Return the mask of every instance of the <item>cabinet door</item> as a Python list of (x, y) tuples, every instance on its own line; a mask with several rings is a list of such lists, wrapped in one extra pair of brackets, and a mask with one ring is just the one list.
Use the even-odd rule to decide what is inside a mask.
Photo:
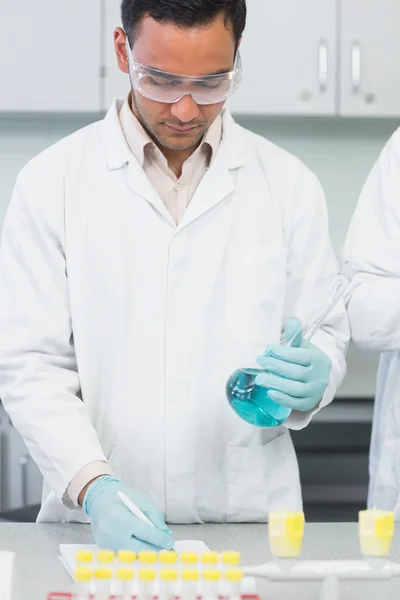
[(248, 20), (241, 47), (243, 66), (243, 79), (241, 87), (229, 103), (232, 111), (243, 114), (302, 115), (330, 115), (335, 113), (336, 55), (336, 0), (282, 0), (278, 2), (263, 0), (248, 0)]
[(1, 404), (0, 405), (0, 511), (2, 511), (4, 506), (5, 494), (5, 473), (3, 452), (4, 442), (4, 433), (6, 425), (8, 418)]
[(341, 0), (341, 76), (340, 111), (343, 116), (371, 116), (396, 117), (400, 115), (400, 37), (399, 33), (400, 19), (400, 0)]
[(99, 0), (69, 0), (61, 2), (54, 0), (5, 0), (0, 3), (0, 79), (1, 83), (0, 104), (0, 111), (88, 112), (100, 110), (101, 23), (101, 5)]
[(120, 0), (103, 0), (104, 4), (103, 12), (105, 21), (103, 29), (103, 36), (104, 71), (102, 101), (102, 109), (107, 111), (115, 97), (123, 98), (127, 96), (130, 88), (129, 76), (118, 69), (116, 56), (113, 41), (113, 33), (116, 27), (121, 27), (120, 6)]
[(33, 505), (40, 504), (41, 500), (42, 486), (42, 477), (40, 471), (31, 457), (22, 439), (15, 429), (10, 425), (5, 435), (5, 443), (3, 443), (5, 475), (5, 489), (3, 510), (9, 510), (22, 508)]

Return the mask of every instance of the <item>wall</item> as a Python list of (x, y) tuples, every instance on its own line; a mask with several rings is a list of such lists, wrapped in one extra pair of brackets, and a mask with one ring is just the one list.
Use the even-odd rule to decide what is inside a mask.
[[(325, 189), (330, 214), (332, 238), (335, 248), (339, 251), (346, 232), (346, 228), (362, 185), (381, 148), (399, 123), (392, 120), (289, 119), (268, 119), (240, 117), (241, 124), (266, 137), (297, 155), (318, 175)], [(26, 116), (10, 117), (0, 116), (0, 224), (1, 226), (17, 173), (27, 160), (57, 140), (98, 117), (34, 117)], [(340, 391), (342, 396), (373, 396), (377, 356), (362, 354), (351, 348), (349, 355), (349, 374)]]

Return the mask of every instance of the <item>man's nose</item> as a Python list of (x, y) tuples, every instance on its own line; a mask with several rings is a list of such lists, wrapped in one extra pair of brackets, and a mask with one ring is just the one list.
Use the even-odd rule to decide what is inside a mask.
[(171, 114), (178, 119), (183, 123), (188, 123), (198, 117), (200, 111), (198, 106), (193, 99), (191, 95), (185, 95), (178, 101), (171, 105)]

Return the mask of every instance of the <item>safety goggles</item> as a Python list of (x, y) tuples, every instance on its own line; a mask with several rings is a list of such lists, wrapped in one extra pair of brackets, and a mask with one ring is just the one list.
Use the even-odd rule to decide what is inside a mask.
[(132, 87), (145, 97), (154, 101), (171, 104), (177, 102), (185, 96), (189, 94), (197, 105), (209, 105), (223, 102), (230, 96), (235, 93), (239, 86), (242, 78), (242, 64), (238, 50), (236, 56), (234, 70), (226, 73), (200, 77), (175, 74), (154, 69), (141, 64), (135, 60), (127, 38), (126, 45)]

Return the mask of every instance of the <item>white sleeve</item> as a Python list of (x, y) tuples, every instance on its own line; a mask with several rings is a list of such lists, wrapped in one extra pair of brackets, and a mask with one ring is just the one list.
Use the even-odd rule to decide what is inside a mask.
[(79, 496), (86, 485), (98, 477), (105, 475), (114, 475), (110, 467), (107, 463), (99, 461), (95, 461), (88, 464), (79, 471), (72, 480), (68, 487), (67, 493), (74, 506), (79, 506)]
[(106, 461), (95, 430), (90, 421), (80, 396), (80, 385), (75, 356), (68, 297), (68, 282), (64, 241), (64, 208), (62, 175), (57, 176), (50, 166), (46, 172), (29, 164), (19, 176), (7, 214), (3, 232), (0, 255), (0, 396), (6, 410), (48, 483), (58, 496), (69, 507), (72, 503), (66, 492), (69, 484), (84, 466), (94, 461)]
[(362, 349), (388, 351), (400, 349), (400, 169), (400, 128), (385, 147), (370, 174), (363, 189), (350, 226), (343, 254), (344, 259), (352, 261), (360, 266), (362, 273), (357, 277), (358, 285), (349, 299), (348, 308), (353, 339)]
[[(287, 265), (287, 280), (284, 322), (293, 317), (305, 319), (324, 293), (326, 289), (337, 274), (339, 269), (338, 263), (330, 241), (327, 210), (324, 194), (320, 183), (312, 173), (305, 171), (301, 176), (294, 194), (290, 217)], [(331, 402), (346, 372), (345, 356), (350, 335), (349, 326), (344, 304), (340, 303), (328, 316), (311, 341), (330, 357), (332, 361), (330, 381), (326, 391), (318, 406), (313, 411), (307, 412), (293, 411), (284, 425), (292, 429), (300, 429), (306, 426), (316, 412)]]

